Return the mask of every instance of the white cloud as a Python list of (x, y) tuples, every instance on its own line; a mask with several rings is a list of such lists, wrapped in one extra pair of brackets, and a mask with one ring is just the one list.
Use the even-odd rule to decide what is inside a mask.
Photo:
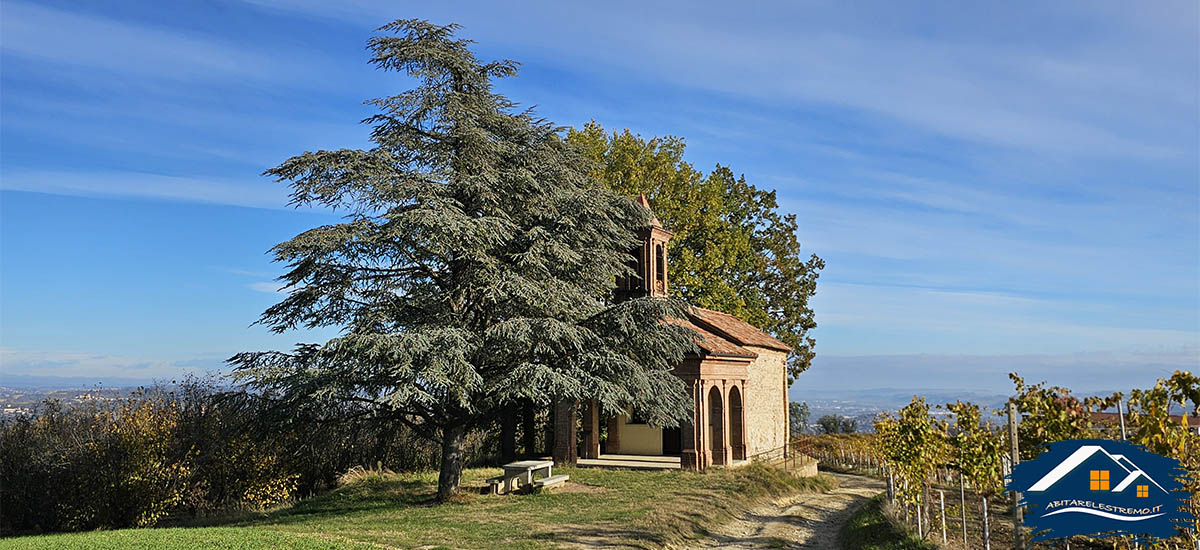
[(958, 353), (1019, 354), (1073, 353), (1079, 350), (1169, 348), (1195, 347), (1200, 341), (1200, 327), (1188, 324), (1187, 307), (1142, 305), (1135, 311), (1108, 301), (1083, 300), (1071, 295), (1041, 298), (998, 292), (896, 286), (880, 284), (854, 284), (822, 282), (812, 303), (820, 327), (815, 331), (819, 354), (854, 355), (888, 352), (950, 354)]
[[(765, 101), (782, 110), (806, 102), (847, 107), (962, 140), (1051, 154), (1189, 159), (1195, 154), (1197, 32), (1193, 25), (1165, 24), (1163, 20), (1196, 17), (1195, 5), (1183, 2), (1161, 10), (1175, 17), (1148, 16), (1141, 6), (1126, 5), (1097, 10), (1091, 6), (960, 10), (944, 6), (935, 14), (886, 7), (814, 2), (741, 6), (733, 13), (723, 4), (696, 4), (683, 11), (672, 5), (607, 3), (565, 6), (548, 2), (517, 11), (498, 4), (480, 5), (465, 11), (460, 4), (423, 6), (409, 15), (463, 23), (464, 35), (479, 41), (482, 48), (508, 55), (535, 51), (563, 65), (582, 65), (616, 78), (637, 78)], [(362, 1), (346, 3), (253, 0), (254, 5), (377, 26), (396, 16), (391, 3)], [(1024, 29), (1016, 37), (1008, 27)]]
[(1, 27), (4, 37), (0, 47), (5, 53), (39, 60), (154, 78), (190, 81), (218, 78), (233, 79), (272, 80), (288, 74), (305, 74), (300, 68), (287, 60), (245, 50), (209, 37), (175, 29), (160, 29), (10, 0), (4, 3)]
[(246, 181), (218, 180), (128, 172), (94, 172), (4, 171), (0, 184), (0, 190), (25, 191), (63, 195), (135, 197), (277, 209), (288, 209), (288, 192), (284, 185), (258, 178)]
[(246, 286), (254, 291), (273, 294), (285, 292), (283, 284), (276, 282), (264, 281), (262, 282), (255, 282)]
[(218, 267), (212, 267), (212, 269), (236, 275), (260, 278), (273, 276), (273, 274), (265, 271), (257, 271), (238, 268)]

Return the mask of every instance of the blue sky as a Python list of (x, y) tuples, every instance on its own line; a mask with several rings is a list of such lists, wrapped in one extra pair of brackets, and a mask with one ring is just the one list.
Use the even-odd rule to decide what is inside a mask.
[(249, 324), (278, 297), (272, 279), (283, 271), (264, 254), (271, 245), (335, 216), (285, 208), (286, 190), (258, 174), (305, 149), (367, 146), (363, 100), (404, 90), (405, 79), (367, 66), (364, 45), (373, 28), (402, 16), (461, 23), (480, 57), (522, 61), (522, 74), (499, 85), (510, 97), (565, 126), (596, 120), (610, 128), (687, 138), (689, 160), (705, 171), (720, 161), (761, 187), (777, 188), (783, 209), (799, 215), (801, 242), (828, 262), (816, 298), (818, 357), (795, 391), (881, 387), (1006, 389), (1008, 370), (1084, 389), (1143, 386), (1174, 369), (1200, 366), (1200, 18), (1196, 2), (921, 3), (770, 2), (758, 3), (456, 3), (221, 1), (105, 4), (8, 0), (0, 5), (0, 366), (5, 374), (167, 379), (185, 370), (216, 369), (236, 351), (284, 347), (325, 334), (273, 335)]

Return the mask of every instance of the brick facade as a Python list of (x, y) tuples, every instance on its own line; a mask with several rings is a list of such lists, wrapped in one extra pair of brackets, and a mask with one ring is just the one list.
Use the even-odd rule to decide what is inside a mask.
[[(696, 333), (697, 353), (689, 354), (673, 371), (689, 388), (695, 407), (690, 421), (680, 427), (678, 444), (671, 444), (671, 453), (679, 452), (683, 468), (702, 469), (711, 465), (726, 465), (753, 458), (759, 454), (779, 450), (788, 444), (788, 415), (786, 361), (790, 346), (738, 317), (718, 311), (692, 306), (685, 318), (669, 320)], [(650, 212), (650, 223), (641, 233), (641, 246), (631, 251), (630, 264), (636, 275), (619, 279), (613, 297), (618, 301), (646, 296), (668, 297), (666, 248), (672, 235)], [(629, 423), (626, 416), (608, 421), (608, 453), (637, 454), (662, 454), (667, 448), (663, 430), (653, 426)], [(586, 455), (598, 454), (598, 443), (594, 440), (600, 420), (593, 411), (585, 420)], [(636, 202), (649, 210), (650, 202), (641, 195)], [(569, 453), (568, 449), (559, 449), (556, 459)], [(562, 411), (555, 418), (566, 416)], [(570, 429), (564, 424), (559, 430)]]

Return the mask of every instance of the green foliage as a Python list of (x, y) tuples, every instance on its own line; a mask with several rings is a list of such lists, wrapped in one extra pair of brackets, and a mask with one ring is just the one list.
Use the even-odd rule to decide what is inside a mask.
[(807, 432), (811, 411), (806, 402), (801, 403), (789, 402), (789, 418), (790, 432), (793, 436)]
[(821, 434), (833, 434), (841, 432), (841, 419), (834, 415), (824, 415), (817, 419), (817, 426)]
[(857, 420), (850, 418), (845, 418), (835, 415), (823, 415), (817, 421), (817, 426), (820, 433), (824, 434), (855, 433), (857, 429)]
[(569, 132), (566, 140), (581, 147), (585, 156), (593, 162), (592, 176), (614, 191), (631, 198), (643, 193), (650, 198), (655, 214), (674, 235), (668, 254), (670, 265), (670, 292), (691, 304), (733, 314), (770, 333), (792, 346), (789, 374), (792, 380), (810, 366), (814, 353), (815, 340), (807, 332), (817, 326), (807, 300), (816, 292), (817, 278), (825, 263), (815, 255), (804, 259), (796, 234), (798, 226), (795, 216), (779, 214), (775, 192), (760, 190), (721, 164), (705, 175), (683, 160), (685, 142), (674, 136), (646, 139), (627, 131), (610, 133), (594, 121)]
[[(1193, 496), (1186, 506), (1194, 518), (1200, 518), (1200, 435), (1187, 425), (1188, 419), (1200, 415), (1200, 378), (1186, 371), (1175, 371), (1170, 378), (1157, 380), (1154, 387), (1146, 390), (1134, 389), (1130, 393), (1127, 423), (1131, 441), (1148, 447), (1151, 451), (1176, 458), (1187, 472), (1187, 476), (1180, 479)], [(1193, 546), (1200, 538), (1200, 523), (1185, 533)], [(1179, 420), (1171, 420), (1170, 414), (1173, 403), (1184, 410)]]
[(955, 415), (954, 423), (948, 433), (948, 439), (953, 449), (952, 456), (960, 471), (980, 494), (987, 496), (995, 495), (1003, 490), (1002, 467), (1001, 460), (1006, 453), (1004, 445), (1006, 434), (982, 423), (980, 410), (977, 405), (959, 402), (945, 406)]
[[(1031, 459), (1041, 452), (1040, 445), (1056, 441), (1097, 437), (1101, 435), (1093, 426), (1090, 413), (1114, 406), (1120, 398), (1119, 393), (1108, 398), (1092, 397), (1081, 399), (1072, 396), (1069, 389), (1055, 386), (1047, 387), (1044, 382), (1030, 386), (1014, 373), (1010, 373), (1009, 377), (1014, 382), (1016, 395), (1012, 399), (1021, 418), (1017, 431), (1021, 460)], [(996, 414), (1005, 414), (1004, 410), (997, 410)]]
[(5, 511), (0, 517), (0, 531), (33, 530), (79, 530), (111, 527), (152, 525), (181, 503), (190, 472), (187, 465), (169, 460), (169, 456), (178, 450), (173, 435), (179, 421), (179, 410), (175, 403), (161, 398), (142, 399), (135, 397), (118, 401), (95, 401), (87, 403), (80, 415), (56, 403), (46, 404), (38, 415), (3, 419), (0, 426), (0, 506)]
[(400, 422), (442, 445), (440, 500), (450, 498), (458, 489), (465, 432), (489, 422), (503, 407), (525, 400), (544, 406), (554, 399), (595, 400), (607, 414), (635, 405), (656, 425), (674, 426), (690, 413), (690, 398), (672, 369), (694, 345), (695, 333), (663, 319), (684, 316), (681, 302), (646, 298), (613, 305), (608, 302), (616, 277), (629, 273), (626, 262), (639, 230), (649, 224), (648, 212), (628, 198), (600, 188), (589, 174), (587, 161), (559, 135), (559, 129), (493, 91), (493, 79), (516, 75), (516, 62), (480, 62), (456, 34), (457, 25), (440, 26), (417, 20), (398, 20), (379, 29), (368, 45), (375, 67), (408, 75), (415, 88), (369, 102), (380, 111), (370, 118), (372, 149), (305, 152), (266, 172), (291, 186), (292, 204), (344, 209), (346, 222), (312, 229), (274, 247), (275, 260), (289, 265), (281, 278), (291, 293), (264, 313), (259, 322), (280, 333), (298, 327), (338, 327), (343, 334), (323, 344), (302, 344), (292, 352), (241, 353), (231, 358), (238, 380), (267, 395), (294, 417), (322, 417), (331, 406), (354, 408), (351, 414)]
[(107, 453), (108, 475), (113, 476), (107, 488), (111, 500), (98, 519), (100, 526), (120, 525), (128, 523), (138, 527), (154, 525), (171, 510), (182, 502), (184, 485), (189, 472), (188, 465), (169, 461), (168, 456), (174, 441), (172, 435), (178, 425), (180, 413), (176, 402), (161, 397), (144, 400), (131, 399), (123, 404), (113, 413), (103, 415), (104, 426), (110, 448)]
[[(899, 497), (903, 503), (917, 503), (914, 487), (927, 480), (931, 469), (941, 464), (955, 464), (982, 496), (995, 496), (1003, 490), (1001, 461), (1007, 456), (1008, 436), (1007, 431), (983, 424), (979, 406), (958, 401), (945, 407), (955, 415), (953, 425), (947, 425), (930, 419), (923, 399), (915, 399), (896, 416), (885, 414), (877, 418), (873, 450), (897, 476)], [(1200, 415), (1200, 377), (1178, 370), (1171, 377), (1158, 380), (1153, 388), (1131, 390), (1125, 415), (1129, 441), (1148, 447), (1151, 451), (1178, 459), (1187, 473), (1181, 480), (1194, 495), (1200, 495), (1200, 435), (1188, 426), (1188, 419)], [(1114, 426), (1095, 425), (1091, 413), (1113, 408), (1123, 398), (1120, 392), (1107, 397), (1075, 398), (1068, 389), (1044, 384), (1027, 385), (1021, 377), (1014, 373), (1009, 375), (1017, 388), (1013, 399), (1020, 417), (1017, 431), (1022, 460), (1034, 458), (1043, 444), (1069, 439), (1120, 437), (1120, 431)], [(1158, 543), (1164, 547), (1194, 547), (1198, 530), (1193, 526), (1169, 541)], [(1200, 513), (1200, 496), (1195, 496), (1185, 505), (1194, 516)], [(1182, 408), (1182, 417), (1171, 418), (1172, 407)], [(908, 492), (902, 485), (906, 479), (910, 482)]]
[[(336, 485), (338, 477), (359, 464), (374, 464), (402, 470), (427, 470), (436, 466), (437, 447), (419, 438), (404, 424), (354, 419), (335, 424), (277, 423), (268, 402), (247, 393), (223, 391), (210, 380), (189, 379), (172, 388), (153, 387), (120, 399), (102, 393), (72, 406), (47, 401), (30, 415), (0, 418), (0, 534), (156, 525), (181, 519), (216, 515), (233, 510), (257, 510), (273, 507)], [(467, 463), (479, 463), (494, 454), (495, 443), (474, 432), (467, 440)]]
[(935, 469), (946, 462), (949, 452), (945, 436), (945, 425), (929, 416), (929, 407), (922, 397), (914, 397), (912, 402), (900, 410), (896, 416), (885, 413), (877, 417), (875, 424), (876, 436), (875, 440), (877, 454), (881, 457), (898, 480), (897, 495), (900, 501), (912, 505), (918, 505), (923, 491)]

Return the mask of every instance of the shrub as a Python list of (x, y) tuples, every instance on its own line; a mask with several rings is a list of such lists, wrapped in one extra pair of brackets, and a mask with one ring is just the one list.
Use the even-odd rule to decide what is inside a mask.
[[(356, 466), (375, 464), (378, 470), (419, 471), (435, 468), (441, 450), (404, 424), (349, 417), (346, 411), (331, 410), (321, 419), (279, 418), (265, 397), (219, 387), (215, 380), (190, 378), (176, 386), (141, 389), (121, 399), (95, 394), (79, 403), (44, 402), (31, 415), (0, 418), (0, 535), (153, 525), (235, 509), (267, 509), (336, 486), (340, 477)], [(497, 447), (495, 439), (483, 431), (467, 435), (467, 463), (474, 464), (493, 459)]]
[(179, 411), (173, 402), (135, 396), (117, 404), (95, 401), (71, 409), (54, 402), (45, 403), (34, 415), (4, 419), (0, 426), (0, 483), (4, 488), (0, 503), (5, 511), (0, 527), (4, 531), (76, 530), (112, 527), (153, 525), (182, 502), (189, 473), (187, 465), (170, 460)]

